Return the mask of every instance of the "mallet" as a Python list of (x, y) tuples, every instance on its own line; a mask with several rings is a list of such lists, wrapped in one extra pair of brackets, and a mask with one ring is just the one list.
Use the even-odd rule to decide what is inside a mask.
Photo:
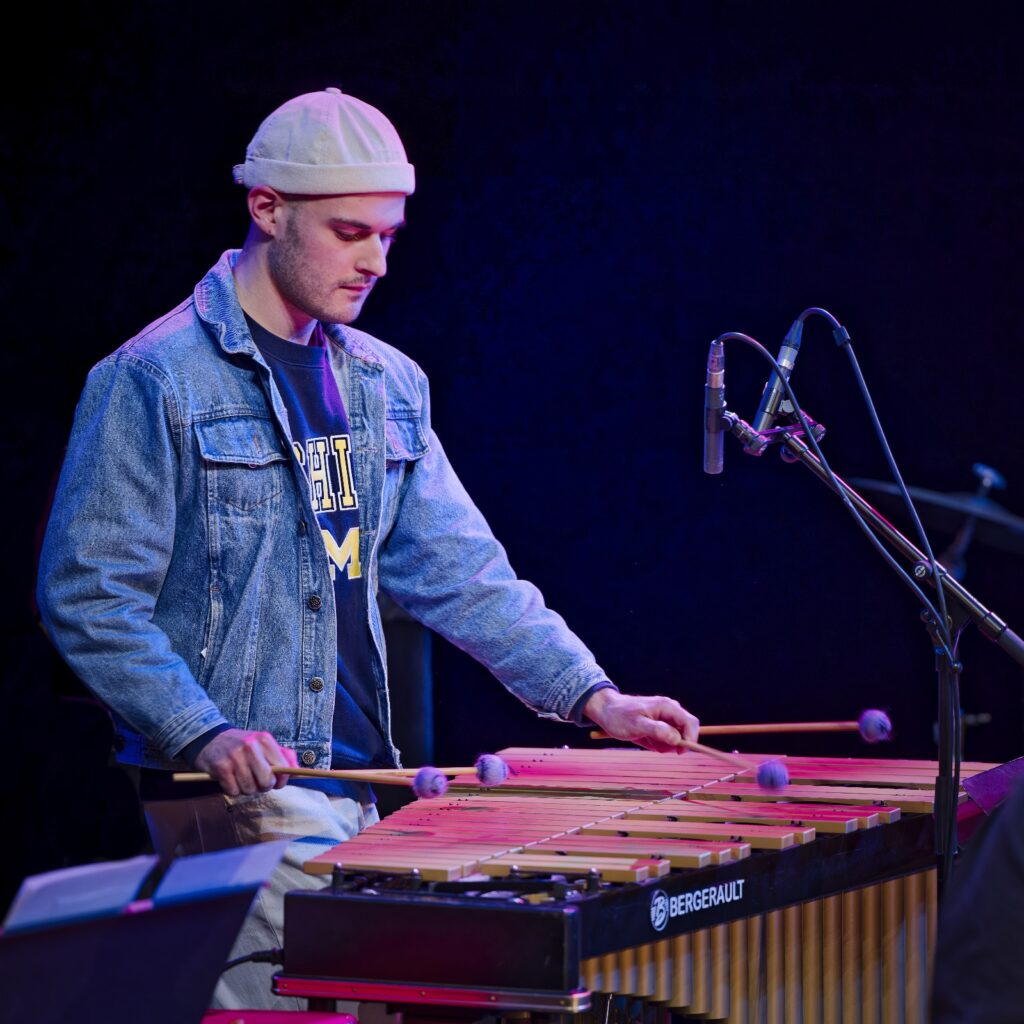
[[(780, 791), (788, 785), (789, 780), (788, 771), (780, 759), (773, 759), (756, 764), (757, 784), (763, 789), (770, 791)], [(683, 740), (682, 747), (719, 759), (745, 772), (755, 767), (754, 763), (736, 754), (729, 753), (697, 742)]]
[[(729, 725), (702, 725), (700, 731), (702, 736), (780, 733), (818, 733), (852, 731), (859, 732), (863, 740), (872, 744), (890, 740), (892, 736), (892, 724), (888, 715), (880, 709), (867, 709), (854, 721), (837, 721), (741, 724)], [(600, 740), (613, 738), (601, 731), (595, 730), (590, 732), (590, 739)]]
[[(508, 764), (495, 754), (482, 754), (472, 767), (450, 767), (440, 768), (425, 766), (418, 769), (321, 769), (273, 765), (272, 769), (275, 773), (298, 777), (353, 780), (382, 785), (399, 785), (410, 786), (418, 798), (430, 798), (444, 795), (448, 787), (448, 776), (475, 773), (482, 787), (497, 786), (509, 776)], [(205, 772), (180, 772), (173, 775), (174, 782), (210, 781), (212, 777)]]

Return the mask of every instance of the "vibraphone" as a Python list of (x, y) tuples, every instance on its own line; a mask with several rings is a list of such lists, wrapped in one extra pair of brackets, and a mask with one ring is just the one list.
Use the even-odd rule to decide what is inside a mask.
[[(351, 840), (309, 861), (305, 870), (332, 876), (329, 888), (287, 894), (283, 971), (274, 979), (276, 992), (319, 1000), (355, 1000), (500, 1013), (590, 1014), (603, 1021), (626, 1000), (643, 1000), (645, 1019), (676, 1015), (734, 1022), (923, 1022), (927, 1011), (928, 967), (937, 922), (932, 813), (935, 762), (864, 759), (786, 758), (791, 784), (781, 793), (764, 793), (753, 781), (754, 771), (723, 774), (722, 763), (690, 752), (683, 757), (620, 749), (585, 750), (512, 748), (501, 752), (513, 772), (506, 784), (488, 791), (457, 779), (446, 798), (409, 804)], [(963, 778), (995, 766), (965, 762)]]

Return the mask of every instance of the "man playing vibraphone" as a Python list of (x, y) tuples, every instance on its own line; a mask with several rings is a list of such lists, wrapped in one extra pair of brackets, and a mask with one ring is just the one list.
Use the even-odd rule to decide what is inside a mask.
[[(352, 836), (376, 815), (366, 785), (332, 780), (289, 783), (272, 766), (382, 767), (398, 762), (391, 738), (378, 586), (414, 616), (478, 658), (516, 696), (545, 717), (596, 724), (610, 734), (661, 751), (697, 737), (698, 722), (673, 699), (623, 696), (533, 586), (516, 578), (502, 549), (456, 477), (431, 426), (427, 382), (419, 367), (395, 349), (349, 326), (385, 270), (388, 251), (401, 227), (415, 177), (395, 128), (378, 110), (334, 88), (289, 100), (262, 123), (234, 174), (247, 191), (251, 224), (242, 250), (226, 252), (186, 301), (95, 366), (83, 390), (41, 558), (39, 603), (48, 632), (73, 669), (117, 714), (122, 760), (162, 772), (191, 763), (214, 777), (222, 792), (183, 801), (154, 800), (146, 806), (154, 841), (161, 852), (193, 852), (276, 838), (301, 839), (258, 902), (236, 953), (281, 943), (281, 892), (316, 882), (300, 870), (313, 842), (331, 845)], [(217, 992), (219, 1006), (270, 1006), (268, 967), (231, 971)], [(161, 796), (160, 777), (148, 777), (149, 796)]]

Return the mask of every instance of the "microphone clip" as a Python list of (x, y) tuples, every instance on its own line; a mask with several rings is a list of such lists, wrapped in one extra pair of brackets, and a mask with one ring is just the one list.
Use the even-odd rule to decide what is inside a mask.
[[(723, 409), (722, 418), (725, 428), (740, 441), (746, 453), (759, 457), (772, 444), (784, 444), (788, 438), (801, 438), (806, 436), (806, 432), (798, 421), (759, 432), (731, 410)], [(827, 432), (825, 426), (805, 413), (804, 415), (815, 441), (821, 441)], [(779, 451), (782, 459), (788, 462), (795, 461), (795, 457), (784, 447)]]

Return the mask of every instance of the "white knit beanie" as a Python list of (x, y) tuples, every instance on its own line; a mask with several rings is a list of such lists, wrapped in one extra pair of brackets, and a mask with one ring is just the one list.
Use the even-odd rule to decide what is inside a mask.
[(304, 195), (334, 195), (391, 192), (412, 194), (415, 185), (414, 172), (394, 126), (378, 109), (333, 87), (323, 91), (305, 94), (287, 101), (263, 121), (246, 150), (245, 163), (234, 166), (234, 180), (248, 188), (264, 184), (282, 192)]

